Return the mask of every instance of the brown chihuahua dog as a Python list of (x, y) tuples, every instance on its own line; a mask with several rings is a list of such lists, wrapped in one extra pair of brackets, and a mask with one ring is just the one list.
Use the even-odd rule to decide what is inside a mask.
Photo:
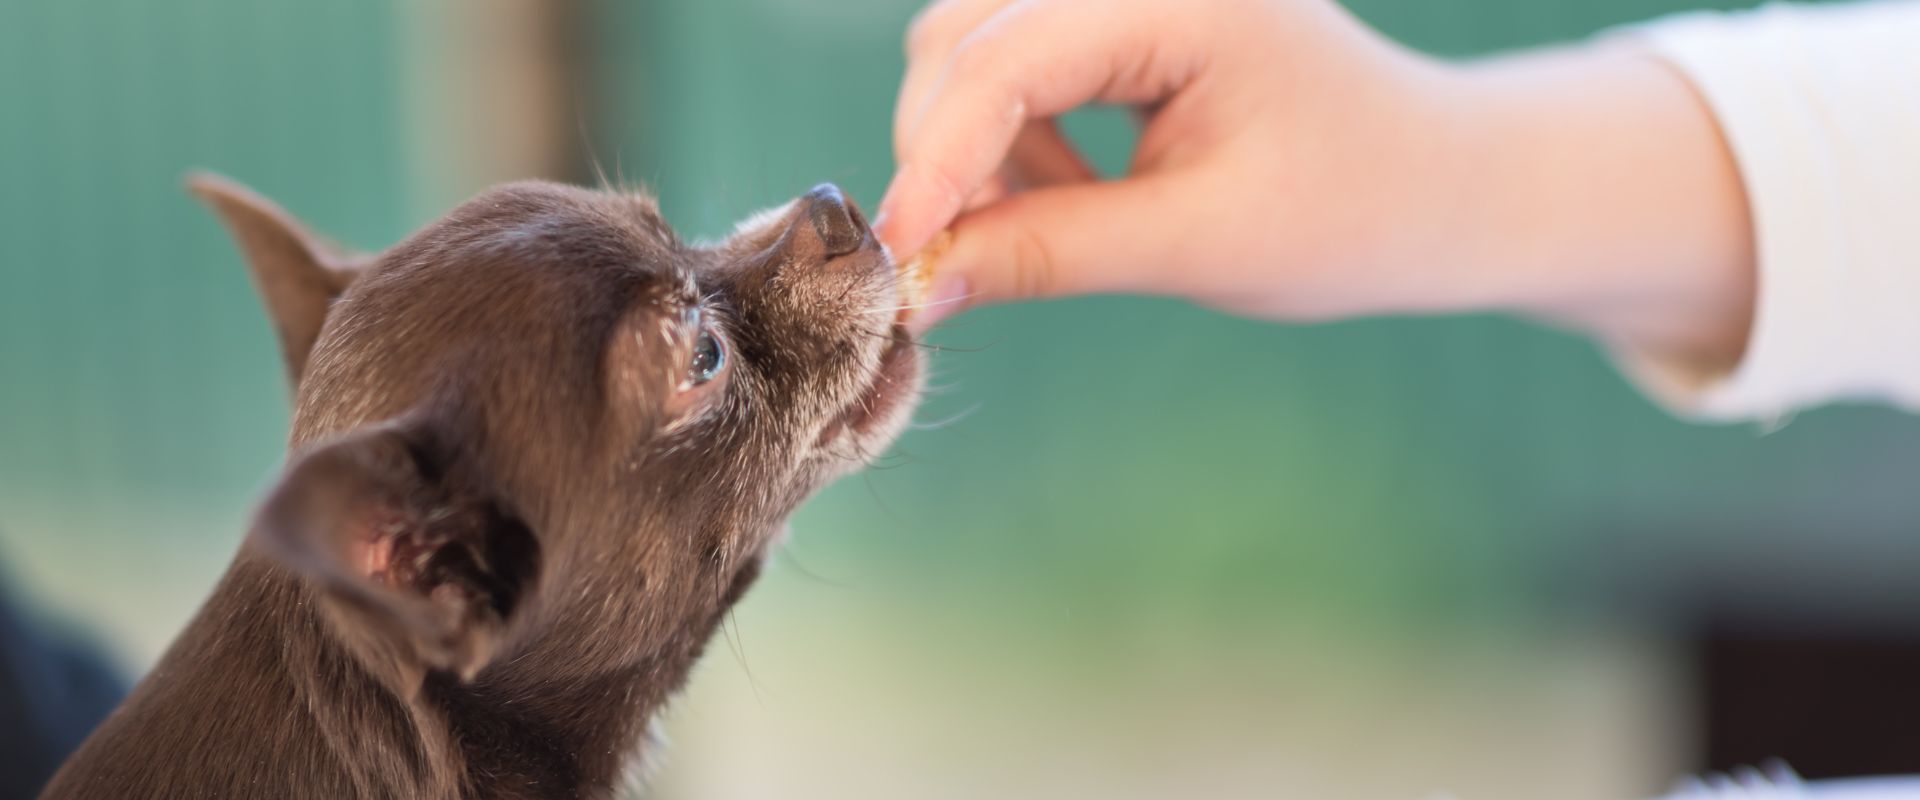
[(901, 321), (917, 282), (899, 274), (857, 210), (833, 186), (821, 186), (710, 247), (682, 243), (648, 197), (530, 182), (495, 188), (378, 256), (353, 257), (312, 236), (272, 204), (225, 180), (199, 176), (190, 183), (235, 234), (274, 321), (296, 390), (289, 462), (212, 597), (136, 691), (69, 760), (46, 791), (46, 798), (564, 798), (612, 796), (645, 745), (650, 718), (679, 687), (724, 614), (751, 584), (786, 517), (815, 490), (884, 449), (905, 425), (922, 380), (922, 363)]

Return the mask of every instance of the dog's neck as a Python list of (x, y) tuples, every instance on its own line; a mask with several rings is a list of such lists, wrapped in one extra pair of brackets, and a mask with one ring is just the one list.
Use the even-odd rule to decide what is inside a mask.
[[(483, 789), (489, 797), (599, 797), (613, 794), (645, 749), (649, 721), (685, 680), (707, 631), (692, 631), (680, 640), (695, 643), (596, 675), (560, 682), (514, 673), (511, 662), (483, 672), (469, 683), (443, 672), (427, 672), (417, 686), (396, 685), (394, 677), (368, 665), (335, 635), (308, 588), (290, 573), (262, 559), (242, 557), (133, 697), (87, 742), (85, 749), (113, 753), (113, 758), (75, 758), (91, 771), (69, 777), (104, 797), (116, 786), (140, 785), (162, 790), (170, 777), (184, 794), (209, 786), (244, 786), (258, 796), (461, 797)], [(697, 626), (717, 625), (717, 619), (696, 621)]]

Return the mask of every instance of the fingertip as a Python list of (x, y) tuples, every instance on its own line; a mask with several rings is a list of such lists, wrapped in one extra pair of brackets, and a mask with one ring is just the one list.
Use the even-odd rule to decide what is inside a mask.
[(958, 218), (950, 229), (952, 237), (943, 250), (936, 269), (938, 277), (963, 277), (967, 285), (966, 303), (998, 302), (1008, 298), (1009, 286), (1007, 271), (1012, 268), (1007, 252), (1008, 221), (1007, 206), (1019, 204), (1021, 198), (1017, 197), (1002, 205), (965, 214)]
[(897, 217), (884, 202), (875, 215), (872, 225), (874, 235), (896, 260), (902, 262), (912, 257), (922, 245), (914, 245), (901, 235), (900, 226), (896, 223)]
[(897, 259), (903, 260), (912, 256), (920, 245), (909, 241), (902, 234), (899, 184), (901, 179), (897, 175), (887, 188), (875, 212), (872, 224), (874, 235)]
[(927, 180), (909, 164), (901, 167), (888, 188), (876, 213), (875, 234), (897, 258), (907, 258), (917, 253), (959, 213), (961, 204), (954, 192), (934, 181)]

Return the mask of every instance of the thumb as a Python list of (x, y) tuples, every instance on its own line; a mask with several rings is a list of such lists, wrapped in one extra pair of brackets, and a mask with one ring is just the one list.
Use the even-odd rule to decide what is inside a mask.
[(931, 302), (915, 321), (922, 330), (964, 309), (985, 304), (1098, 293), (1125, 292), (1156, 293), (1173, 284), (1171, 266), (1178, 259), (1177, 245), (1190, 230), (1186, 210), (1164, 174), (1114, 181), (1067, 184), (1023, 192), (960, 217), (952, 227), (953, 241), (933, 264)]

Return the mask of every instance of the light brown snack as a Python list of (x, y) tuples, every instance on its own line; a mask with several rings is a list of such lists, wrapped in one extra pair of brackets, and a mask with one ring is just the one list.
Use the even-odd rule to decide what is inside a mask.
[(953, 236), (950, 231), (942, 231), (915, 256), (896, 265), (902, 300), (902, 309), (897, 321), (903, 322), (924, 308), (930, 300), (933, 277), (938, 260), (952, 244)]

